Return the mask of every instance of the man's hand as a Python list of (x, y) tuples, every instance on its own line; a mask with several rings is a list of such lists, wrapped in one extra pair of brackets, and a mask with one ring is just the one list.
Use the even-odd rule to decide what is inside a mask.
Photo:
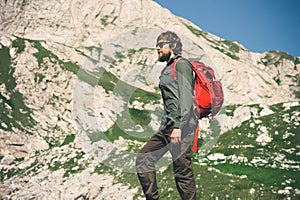
[(181, 140), (181, 130), (176, 128), (174, 128), (172, 132), (170, 137), (171, 143), (176, 144), (180, 142)]

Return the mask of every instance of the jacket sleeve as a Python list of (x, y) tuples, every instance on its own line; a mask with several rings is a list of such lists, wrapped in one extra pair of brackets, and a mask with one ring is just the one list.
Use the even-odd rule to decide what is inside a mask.
[(178, 111), (174, 124), (174, 128), (180, 128), (180, 129), (189, 122), (190, 113), (193, 99), (193, 71), (190, 62), (184, 59), (180, 59), (176, 64), (175, 68), (178, 82), (178, 93), (179, 97), (178, 102)]

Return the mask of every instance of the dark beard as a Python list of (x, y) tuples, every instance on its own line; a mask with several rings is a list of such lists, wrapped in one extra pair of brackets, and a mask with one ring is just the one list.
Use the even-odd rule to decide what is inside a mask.
[(163, 54), (162, 57), (161, 57), (157, 60), (160, 62), (164, 62), (169, 61), (169, 60), (171, 56), (171, 52), (167, 53), (169, 54)]

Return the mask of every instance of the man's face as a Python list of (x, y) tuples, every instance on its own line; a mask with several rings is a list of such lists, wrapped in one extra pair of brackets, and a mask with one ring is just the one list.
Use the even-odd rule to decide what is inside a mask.
[(171, 53), (170, 42), (162, 40), (159, 40), (156, 45), (156, 47), (158, 55), (158, 61), (163, 62), (169, 61), (170, 57), (171, 57)]

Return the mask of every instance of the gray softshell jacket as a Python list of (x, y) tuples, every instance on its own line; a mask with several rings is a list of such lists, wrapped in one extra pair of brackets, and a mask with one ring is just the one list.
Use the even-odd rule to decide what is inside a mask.
[(172, 64), (175, 58), (174, 56), (167, 64), (165, 68), (161, 72), (159, 85), (161, 92), (163, 100), (164, 106), (164, 110), (163, 123), (167, 126), (175, 128), (183, 129), (188, 124), (190, 128), (196, 123), (191, 121), (190, 117), (193, 98), (193, 87), (194, 83), (193, 72), (191, 64), (188, 60), (182, 58), (177, 61), (175, 68), (177, 80), (172, 76)]

